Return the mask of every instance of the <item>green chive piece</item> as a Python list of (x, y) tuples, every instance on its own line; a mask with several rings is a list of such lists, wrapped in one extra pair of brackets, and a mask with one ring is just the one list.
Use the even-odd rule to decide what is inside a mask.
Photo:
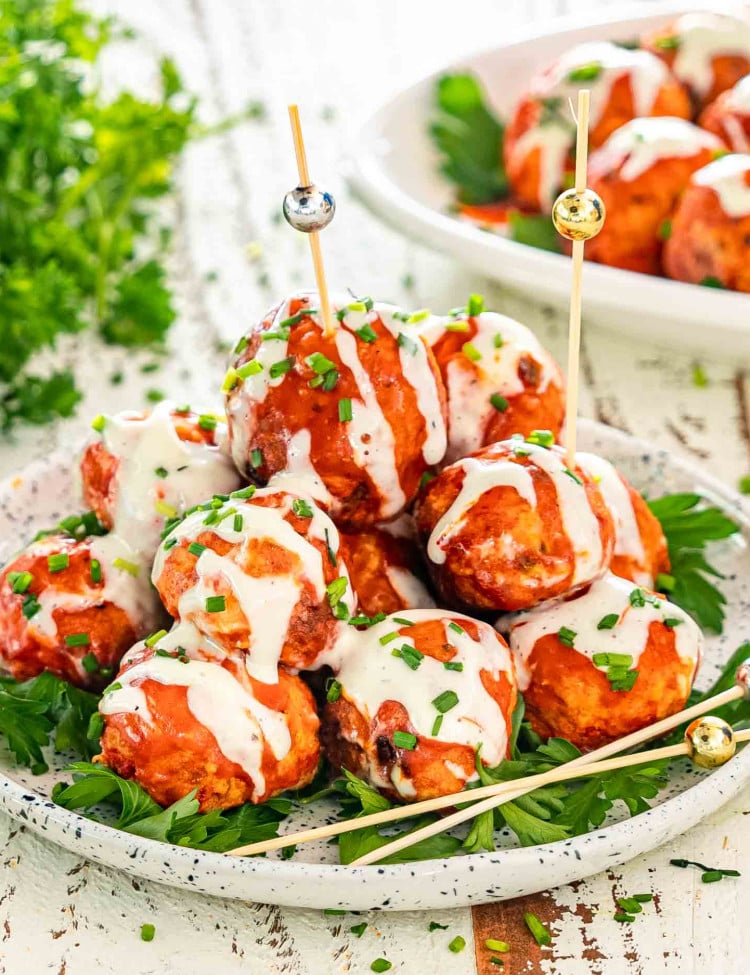
[(235, 491), (230, 494), (230, 498), (235, 499), (247, 499), (252, 498), (256, 490), (255, 485), (250, 485), (242, 489)]
[(342, 576), (329, 583), (326, 587), (326, 590), (330, 605), (334, 606), (340, 602), (347, 589), (348, 581), (346, 577)]
[(377, 334), (368, 323), (359, 328), (354, 333), (363, 341), (369, 344), (375, 342), (377, 339)]
[(645, 594), (642, 589), (636, 588), (629, 594), (629, 603), (635, 608), (643, 608), (646, 604), (646, 599)]
[(471, 294), (467, 304), (467, 313), (469, 317), (475, 317), (481, 314), (484, 310), (484, 299), (482, 295), (476, 294)]
[(329, 371), (335, 369), (335, 363), (318, 351), (305, 358), (305, 363), (318, 375), (323, 375)]
[(717, 870), (710, 870), (702, 873), (701, 878), (702, 883), (710, 883), (717, 882), (722, 880), (724, 875), (721, 871)]
[(100, 583), (102, 580), (102, 574), (101, 563), (96, 559), (91, 559), (90, 568), (90, 574), (92, 582), (96, 584)]
[(230, 392), (238, 385), (239, 377), (237, 371), (233, 368), (231, 366), (227, 371), (221, 386), (221, 392), (226, 393)]
[(153, 633), (148, 637), (144, 641), (146, 647), (153, 648), (157, 642), (167, 635), (167, 630), (162, 629)]
[(439, 714), (436, 718), (431, 730), (431, 737), (436, 738), (440, 731), (443, 721), (443, 714)]
[(196, 556), (196, 557), (200, 557), (207, 547), (197, 542), (192, 542), (188, 547), (188, 552)]
[(233, 520), (233, 532), (242, 532), (244, 525), (244, 516), (240, 513), (235, 513)]
[(342, 686), (338, 680), (331, 679), (327, 686), (326, 698), (329, 703), (333, 703), (338, 700), (341, 695), (342, 690)]
[(557, 634), (558, 640), (565, 646), (572, 648), (574, 648), (574, 642), (577, 635), (576, 631), (574, 631), (567, 627), (561, 627)]
[(583, 482), (581, 478), (571, 470), (569, 468), (565, 468), (564, 473), (571, 478), (574, 482), (580, 486), (583, 486)]
[(248, 340), (246, 336), (242, 336), (238, 341), (233, 351), (233, 355), (240, 355), (249, 344)]
[(90, 638), (88, 634), (84, 633), (77, 633), (66, 636), (64, 639), (65, 644), (69, 647), (77, 647), (90, 645)]
[(463, 672), (464, 668), (463, 663), (459, 662), (448, 661), (443, 663), (444, 669), (455, 672)]
[(352, 403), (351, 398), (345, 398), (340, 400), (339, 399), (338, 410), (339, 420), (342, 422), (347, 422), (353, 420)]
[(272, 364), (269, 368), (269, 374), (272, 379), (278, 378), (291, 370), (295, 362), (294, 356), (289, 356)]
[(146, 923), (141, 926), (140, 933), (141, 940), (145, 942), (150, 942), (154, 940), (155, 934), (155, 925), (148, 923)]
[(543, 946), (551, 944), (552, 938), (548, 930), (536, 915), (530, 912), (524, 913), (524, 920), (528, 928), (538, 945)]
[(222, 595), (223, 596), (215, 596), (207, 597), (205, 601), (205, 609), (207, 613), (215, 613), (224, 612), (226, 608), (226, 597)]
[(361, 922), (361, 923), (354, 925), (349, 929), (351, 934), (358, 938), (361, 938), (368, 926), (368, 922)]
[(462, 347), (462, 351), (469, 360), (473, 362), (477, 362), (481, 360), (482, 356), (480, 352), (472, 342), (465, 342)]
[(465, 321), (455, 321), (445, 325), (445, 330), (449, 332), (462, 333), (467, 332), (471, 329), (469, 323)]
[(500, 333), (496, 333), (493, 338), (493, 344), (496, 349), (502, 348), (504, 343), (503, 337)]
[(392, 963), (386, 959), (381, 957), (374, 960), (371, 964), (370, 969), (376, 973), (383, 973), (389, 971), (392, 967)]
[(396, 747), (406, 750), (415, 750), (417, 743), (417, 737), (410, 733), (398, 730), (393, 733), (393, 742)]
[(98, 414), (93, 420), (91, 424), (92, 428), (97, 432), (100, 433), (103, 431), (106, 424), (106, 418), (103, 414)]
[(7, 580), (14, 594), (22, 594), (26, 593), (33, 580), (33, 575), (27, 571), (19, 572), (8, 573)]
[(535, 430), (526, 438), (526, 442), (547, 448), (553, 446), (554, 442), (554, 436), (552, 432), (548, 430)]
[(634, 898), (623, 897), (625, 898), (617, 898), (617, 904), (619, 908), (626, 913), (633, 914), (641, 913), (643, 909), (640, 903)]
[(410, 669), (417, 670), (421, 664), (424, 657), (423, 653), (414, 647), (404, 643), (400, 648), (395, 648), (392, 652), (392, 656), (402, 659)]
[(640, 894), (634, 894), (632, 899), (640, 903), (647, 903), (653, 901), (653, 894), (649, 893), (644, 893)]
[(89, 651), (81, 660), (81, 664), (84, 670), (88, 673), (93, 673), (97, 672), (99, 668), (99, 664), (95, 654)]
[(629, 668), (633, 661), (633, 657), (629, 654), (609, 652), (595, 653), (592, 658), (594, 665), (597, 666)]
[(67, 569), (69, 565), (69, 555), (64, 553), (49, 555), (47, 561), (49, 573), (56, 573)]
[(308, 518), (308, 519), (313, 517), (313, 510), (310, 504), (305, 499), (295, 499), (292, 503), (292, 509), (294, 514), (299, 517)]
[(379, 643), (384, 646), (393, 640), (398, 639), (401, 635), (399, 631), (394, 631), (379, 638)]
[(456, 954), (461, 952), (465, 949), (466, 945), (465, 939), (462, 936), (458, 935), (452, 939), (448, 946), (449, 951)]
[(458, 695), (452, 690), (446, 690), (439, 695), (431, 702), (436, 709), (442, 714), (443, 714), (454, 708), (459, 702)]
[(253, 359), (236, 369), (236, 376), (243, 380), (244, 380), (263, 371), (263, 365), (255, 359)]
[(263, 462), (263, 458), (261, 449), (256, 448), (251, 451), (250, 458), (250, 463), (253, 468), (257, 470), (262, 466)]
[(200, 414), (198, 420), (198, 425), (200, 428), (209, 432), (215, 430), (218, 420), (216, 416), (211, 414)]
[(416, 355), (418, 351), (418, 344), (414, 339), (402, 332), (399, 332), (397, 340), (398, 346), (405, 349), (410, 355)]
[(29, 593), (25, 598), (22, 605), (22, 615), (28, 620), (32, 619), (41, 609), (41, 605), (38, 600), (35, 594)]
[(138, 576), (140, 572), (140, 568), (137, 564), (118, 557), (114, 559), (112, 565), (119, 570), (127, 572), (134, 577)]
[(609, 630), (614, 628), (617, 624), (619, 620), (619, 615), (615, 613), (608, 614), (601, 618), (597, 625), (597, 630)]
[(465, 631), (459, 624), (452, 620), (448, 625), (448, 629), (453, 631), (460, 635), (464, 635)]
[(490, 396), (490, 404), (499, 412), (503, 412), (507, 410), (509, 406), (509, 401), (505, 397), (498, 393), (495, 393)]
[(614, 915), (614, 920), (620, 923), (631, 923), (635, 920), (635, 916), (624, 912), (616, 912)]
[(684, 620), (677, 618), (666, 618), (662, 621), (664, 625), (669, 628), (674, 628), (682, 624)]
[(602, 69), (601, 63), (597, 62), (591, 62), (590, 64), (582, 65), (572, 70), (567, 77), (569, 81), (575, 83), (593, 81), (597, 79), (601, 73)]
[(156, 476), (162, 479), (166, 478), (168, 475), (168, 470), (162, 466), (158, 466), (160, 467), (155, 468), (154, 472)]
[(449, 927), (449, 925), (444, 925), (434, 921), (430, 921), (428, 927), (429, 932), (433, 932), (436, 930), (447, 930)]
[(488, 950), (502, 953), (506, 953), (510, 951), (510, 945), (506, 942), (494, 939), (487, 939), (485, 942), (485, 946)]
[(655, 581), (656, 587), (659, 591), (668, 592), (673, 591), (676, 584), (676, 580), (674, 576), (666, 573), (659, 573), (657, 576)]
[(169, 504), (161, 499), (157, 499), (154, 504), (154, 508), (157, 513), (167, 518), (171, 519), (176, 517), (178, 513), (177, 508)]
[(396, 617), (392, 617), (393, 622), (397, 623), (402, 626), (411, 626), (415, 625), (414, 622), (403, 617)]

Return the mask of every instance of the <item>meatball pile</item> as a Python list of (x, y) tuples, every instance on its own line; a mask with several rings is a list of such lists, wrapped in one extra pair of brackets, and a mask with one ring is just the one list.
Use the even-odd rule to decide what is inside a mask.
[(653, 593), (656, 577), (670, 568), (662, 529), (643, 500), (605, 459), (581, 452), (571, 465), (556, 441), (563, 425), (564, 389), (559, 367), (531, 332), (518, 322), (485, 309), (478, 295), (447, 317), (339, 297), (329, 329), (320, 319), (317, 294), (300, 293), (283, 300), (241, 338), (224, 381), (227, 419), (160, 404), (152, 413), (97, 417), (81, 461), (83, 496), (92, 509), (72, 534), (61, 530), (31, 543), (0, 574), (0, 650), (4, 666), (23, 679), (48, 669), (81, 686), (106, 686), (100, 707), (104, 723), (100, 761), (138, 783), (162, 806), (194, 792), (203, 811), (257, 802), (310, 783), (323, 755), (333, 771), (345, 768), (395, 800), (407, 802), (456, 792), (477, 778), (477, 762), (493, 768), (508, 759), (519, 689), (534, 729), (592, 747), (683, 706), (700, 656), (700, 633), (684, 613)]

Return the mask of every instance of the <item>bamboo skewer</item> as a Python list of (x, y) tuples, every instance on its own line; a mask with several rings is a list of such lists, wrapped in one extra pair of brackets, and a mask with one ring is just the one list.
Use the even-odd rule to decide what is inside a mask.
[[(335, 331), (331, 306), (324, 266), (319, 231), (308, 232), (314, 270), (320, 301), (320, 310), (324, 328), (324, 334), (330, 336)], [(300, 188), (308, 188), (312, 186), (307, 160), (298, 107), (295, 103), (288, 106), (290, 122), (298, 170)]]
[[(509, 801), (514, 790), (522, 789), (521, 794), (531, 790), (525, 787), (533, 781), (532, 789), (538, 788), (542, 776), (511, 781), (460, 792), (382, 811), (354, 819), (346, 820), (251, 844), (227, 851), (227, 855), (240, 856), (260, 854), (307, 842), (326, 839), (368, 826), (377, 826), (469, 802), (476, 804), (481, 799), (503, 795), (503, 801)], [(742, 686), (737, 685), (698, 704), (573, 760), (560, 768), (569, 770), (603, 760), (667, 733), (680, 725), (742, 697), (744, 693)], [(472, 816), (476, 815), (473, 804), (470, 811)]]
[[(389, 857), (418, 842), (447, 831), (464, 822), (514, 799), (548, 785), (564, 781), (577, 779), (652, 762), (689, 755), (691, 750), (687, 741), (647, 751), (591, 763), (586, 763), (571, 771), (570, 766), (576, 762), (564, 765), (537, 776), (532, 776), (524, 780), (524, 788), (516, 788), (517, 782), (505, 784), (514, 787), (503, 791), (498, 790), (496, 795), (470, 806), (368, 853), (353, 861), (349, 866), (365, 866)], [(750, 740), (750, 730), (738, 732), (734, 735), (736, 743)]]

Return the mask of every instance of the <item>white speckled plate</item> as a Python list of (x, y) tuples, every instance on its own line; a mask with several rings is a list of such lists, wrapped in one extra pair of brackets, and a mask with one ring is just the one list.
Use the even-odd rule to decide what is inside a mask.
[[(670, 3), (630, 5), (570, 19), (548, 21), (503, 40), (503, 44), (453, 63), (394, 96), (366, 121), (357, 136), (350, 163), (352, 187), (370, 209), (399, 230), (505, 284), (567, 307), (569, 296), (569, 258), (488, 233), (452, 215), (448, 210), (454, 199), (453, 187), (439, 173), (439, 158), (427, 132), (434, 111), (435, 80), (447, 71), (468, 72), (480, 78), (491, 106), (501, 118), (507, 119), (533, 72), (545, 67), (563, 52), (579, 42), (605, 39), (630, 40), (695, 6), (674, 0)], [(593, 322), (680, 348), (687, 346), (728, 356), (750, 351), (750, 295), (707, 288), (593, 263), (586, 265), (584, 312)]]
[[(353, 868), (335, 864), (336, 849), (325, 844), (304, 846), (288, 862), (275, 858), (238, 859), (176, 847), (134, 837), (55, 806), (48, 798), (59, 771), (36, 777), (14, 765), (11, 756), (0, 750), (0, 807), (35, 831), (79, 854), (141, 877), (215, 895), (298, 907), (401, 910), (449, 907), (506, 899), (558, 885), (612, 867), (672, 839), (721, 806), (750, 781), (750, 747), (713, 774), (700, 774), (683, 763), (653, 809), (630, 820), (622, 808), (605, 827), (587, 835), (544, 846), (518, 849), (511, 836), (498, 836), (499, 851), (397, 866)], [(750, 519), (739, 497), (709, 476), (644, 443), (605, 426), (584, 421), (580, 425), (581, 447), (610, 458), (637, 487), (652, 496), (679, 490), (699, 490), (730, 513), (742, 525), (742, 537), (717, 545), (711, 557), (726, 577), (722, 585), (729, 602), (729, 616), (723, 636), (710, 639), (698, 685), (709, 686), (723, 662), (750, 633)], [(69, 457), (50, 457), (0, 485), (0, 562), (38, 530), (79, 508), (73, 489)], [(336, 814), (334, 806), (318, 805), (291, 816), (283, 825), (287, 831), (321, 823)], [(58, 769), (65, 764), (64, 756), (55, 756)]]

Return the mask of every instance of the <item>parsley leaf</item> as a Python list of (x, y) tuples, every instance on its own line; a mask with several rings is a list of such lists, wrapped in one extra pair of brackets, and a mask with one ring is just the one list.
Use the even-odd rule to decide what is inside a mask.
[(470, 74), (443, 75), (437, 82), (436, 95), (437, 114), (430, 127), (430, 133), (442, 157), (441, 171), (451, 182), (457, 184), (460, 201), (466, 204), (479, 205), (503, 198), (508, 192), (508, 181), (502, 165), (502, 146), (504, 127), (487, 105), (478, 81)]
[(667, 541), (674, 585), (667, 594), (669, 598), (692, 615), (702, 628), (721, 633), (723, 629), (725, 598), (712, 582), (711, 578), (722, 579), (721, 575), (707, 560), (704, 553), (708, 542), (725, 539), (738, 532), (738, 526), (720, 509), (705, 505), (705, 499), (697, 493), (680, 493), (667, 496), (648, 502), (649, 507), (660, 522)]

